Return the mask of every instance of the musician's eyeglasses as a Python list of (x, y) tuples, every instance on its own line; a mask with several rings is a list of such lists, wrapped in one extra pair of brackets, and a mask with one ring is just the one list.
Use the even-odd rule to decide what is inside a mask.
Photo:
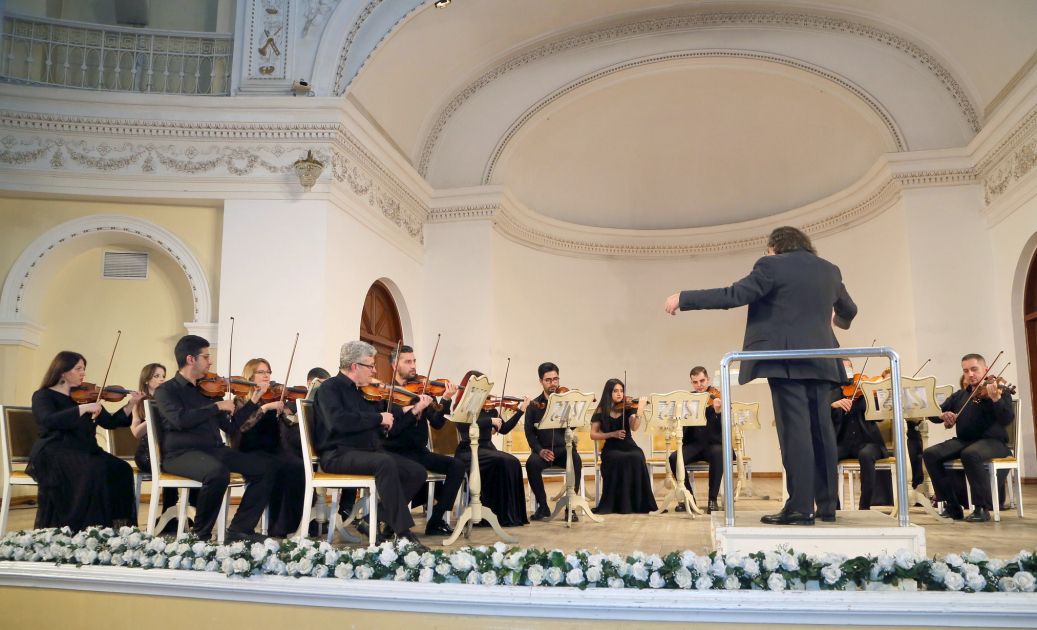
[(369, 369), (373, 371), (376, 369), (376, 365), (372, 364), (356, 363), (356, 365), (364, 367)]

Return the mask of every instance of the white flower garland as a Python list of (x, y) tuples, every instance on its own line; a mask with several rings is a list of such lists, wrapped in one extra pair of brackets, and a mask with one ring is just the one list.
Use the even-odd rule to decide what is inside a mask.
[(496, 585), (564, 586), (580, 588), (616, 588), (762, 590), (905, 590), (1034, 592), (1037, 587), (1037, 552), (1022, 551), (1010, 560), (991, 559), (981, 549), (924, 560), (903, 549), (895, 554), (850, 557), (836, 554), (813, 556), (787, 551), (723, 555), (715, 553), (701, 555), (689, 550), (660, 555), (637, 552), (627, 555), (511, 547), (504, 544), (435, 551), (405, 540), (366, 548), (340, 549), (309, 539), (267, 539), (264, 543), (216, 545), (187, 536), (173, 539), (152, 536), (128, 526), (117, 530), (93, 527), (73, 534), (68, 528), (15, 531), (0, 539), (0, 560), (220, 572), (229, 576), (267, 575), (325, 577), (343, 579)]

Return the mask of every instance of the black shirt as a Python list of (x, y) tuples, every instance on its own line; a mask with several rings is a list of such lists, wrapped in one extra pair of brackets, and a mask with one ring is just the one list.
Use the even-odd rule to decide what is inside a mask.
[(204, 395), (199, 388), (178, 372), (174, 377), (160, 385), (155, 392), (153, 409), (159, 426), (163, 431), (161, 442), (164, 457), (190, 450), (211, 451), (225, 446), (220, 430), (230, 432), (259, 408), (251, 399), (232, 415), (217, 408), (217, 401)]
[(705, 412), (706, 420), (706, 426), (687, 426), (683, 428), (682, 444), (722, 444), (722, 429), (720, 419), (720, 415), (714, 409), (711, 401)]
[[(96, 440), (96, 427), (89, 414), (80, 414), (78, 405), (71, 397), (48, 388), (35, 391), (32, 397), (32, 411), (38, 427), (39, 438), (32, 448), (32, 454), (36, 454), (47, 444), (56, 443), (65, 447), (89, 453), (102, 451)], [(96, 424), (107, 429), (130, 426), (131, 420), (122, 408), (114, 415), (103, 409), (96, 420)]]
[[(381, 412), (385, 410), (385, 403), (368, 401), (354, 382), (340, 372), (322, 383), (314, 395), (315, 418), (313, 424), (313, 437), (318, 453), (322, 455), (340, 448), (376, 451), (382, 449)], [(402, 412), (398, 406), (393, 407), (394, 424), (390, 434), (395, 435), (407, 430), (414, 419), (412, 414)]]
[[(833, 407), (831, 411), (831, 416), (840, 453), (856, 454), (863, 447), (868, 444), (874, 444), (881, 447), (885, 453), (885, 443), (876, 422), (865, 420), (866, 401), (863, 395), (855, 399), (849, 412)], [(844, 398), (841, 388), (835, 388), (832, 395), (831, 402), (835, 402)]]
[[(546, 412), (547, 395), (543, 393), (531, 401), (526, 411), (526, 421), (524, 427), (525, 434), (532, 453), (537, 453), (543, 449), (553, 449), (565, 448), (565, 428), (540, 430), (538, 426)], [(543, 408), (538, 407), (535, 403), (542, 404)]]
[[(479, 431), (478, 443), (482, 447), (488, 447), (497, 448), (492, 444), (493, 428), (492, 419), (498, 417), (498, 411), (496, 407), (489, 410), (482, 410), (477, 420)], [(459, 438), (459, 449), (469, 450), (471, 424), (456, 424)], [(503, 422), (498, 434), (505, 435), (515, 428), (523, 416), (523, 412), (517, 410), (507, 421)]]
[[(994, 439), (1007, 443), (1009, 438), (1006, 429), (1014, 420), (1014, 411), (1010, 394), (1003, 394), (997, 403), (992, 402), (988, 397), (981, 400), (974, 399), (958, 414), (955, 429), (958, 438), (969, 442), (987, 438)], [(941, 406), (941, 410), (957, 412), (972, 393), (972, 385), (951, 394)], [(939, 417), (932, 417), (931, 421), (940, 423)]]
[(446, 424), (446, 416), (449, 412), (451, 404), (450, 399), (441, 399), (442, 410), (435, 410), (431, 405), (423, 410), (419, 417), (415, 418), (413, 423), (408, 423), (407, 429), (400, 431), (392, 431), (389, 436), (383, 438), (383, 446), (388, 450), (399, 453), (404, 452), (421, 452), (427, 450), (429, 439), (429, 425), (438, 430)]

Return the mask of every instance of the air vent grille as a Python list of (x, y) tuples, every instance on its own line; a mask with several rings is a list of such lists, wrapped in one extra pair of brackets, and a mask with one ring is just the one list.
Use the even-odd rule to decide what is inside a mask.
[(103, 277), (111, 279), (148, 279), (148, 254), (144, 252), (116, 252), (106, 251), (104, 254)]

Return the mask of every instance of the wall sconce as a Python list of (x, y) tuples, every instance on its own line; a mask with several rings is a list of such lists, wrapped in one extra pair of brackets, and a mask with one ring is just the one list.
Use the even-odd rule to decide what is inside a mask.
[(293, 169), (297, 175), (300, 183), (305, 191), (310, 191), (317, 181), (323, 170), (324, 164), (313, 157), (312, 150), (308, 150), (306, 157), (298, 160), (293, 163)]

